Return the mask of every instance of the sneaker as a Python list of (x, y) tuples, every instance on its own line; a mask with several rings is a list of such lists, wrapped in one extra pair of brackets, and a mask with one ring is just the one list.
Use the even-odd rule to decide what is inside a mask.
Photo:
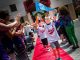
[(76, 48), (79, 48), (79, 45), (77, 45)]
[(56, 60), (63, 60), (61, 58), (57, 58)]
[(48, 51), (50, 52), (50, 49), (48, 47), (47, 50)]
[(72, 49), (74, 50), (78, 49), (77, 48), (73, 46)]

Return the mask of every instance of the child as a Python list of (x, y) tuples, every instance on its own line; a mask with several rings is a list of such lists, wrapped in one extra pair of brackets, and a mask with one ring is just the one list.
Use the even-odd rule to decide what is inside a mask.
[(38, 31), (38, 35), (40, 38), (44, 47), (45, 48), (49, 51), (48, 47), (48, 43), (47, 38), (45, 33), (45, 29), (43, 23), (44, 22), (39, 21)]
[[(60, 46), (58, 42), (59, 38), (60, 39), (56, 30), (55, 25), (53, 22), (50, 22), (50, 18), (47, 12), (45, 19), (46, 25), (47, 26), (45, 26), (47, 38), (48, 38), (48, 43), (49, 41), (50, 45), (54, 51), (55, 56), (56, 60), (61, 60), (59, 50)], [(53, 48), (56, 47), (56, 49)], [(54, 45), (55, 45), (55, 46), (54, 47)], [(57, 53), (56, 54), (56, 52), (57, 52)], [(57, 55), (58, 55), (58, 56), (57, 57)]]

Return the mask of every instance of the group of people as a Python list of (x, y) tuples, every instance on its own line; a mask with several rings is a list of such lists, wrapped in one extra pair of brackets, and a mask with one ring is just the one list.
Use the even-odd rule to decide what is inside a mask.
[[(37, 32), (39, 39), (40, 37), (41, 43), (42, 41), (43, 47), (46, 49), (44, 50), (50, 51), (49, 46), (50, 43), (50, 46), (53, 50), (53, 52), (55, 56), (55, 60), (62, 60), (60, 56), (59, 48), (60, 48), (59, 40), (62, 40), (62, 43), (66, 43), (68, 40), (69, 45), (72, 46), (72, 49), (76, 49), (79, 48), (78, 43), (78, 41), (75, 35), (74, 29), (74, 25), (73, 21), (70, 16), (68, 11), (67, 8), (63, 7), (59, 8), (59, 10), (57, 13), (56, 12), (52, 18), (49, 14), (49, 12), (47, 12), (45, 13), (44, 22), (43, 20), (41, 16), (40, 17), (41, 19), (38, 20), (38, 24), (37, 28), (38, 34)], [(56, 20), (57, 14), (59, 14), (58, 19), (59, 20)], [(56, 52), (57, 50), (57, 54)]]
[(10, 17), (8, 12), (6, 11), (0, 11), (0, 60), (17, 60), (15, 59), (20, 60), (29, 60), (29, 58), (27, 53), (28, 51), (27, 50), (28, 44), (27, 46), (27, 41), (28, 39), (32, 41), (32, 43), (34, 38), (32, 29), (33, 29), (31, 26), (31, 24), (30, 26), (28, 22), (22, 23), (21, 24), (20, 19), (21, 17), (19, 13), (15, 18), (14, 22), (10, 22)]
[[(15, 18), (14, 22), (11, 22), (9, 21), (10, 19), (9, 13), (5, 11), (0, 11), (0, 60), (16, 60), (16, 56), (17, 56), (19, 60), (29, 60), (29, 57), (28, 57), (26, 48), (28, 47), (26, 43), (28, 43), (25, 41), (30, 41), (30, 39), (33, 43), (34, 39), (34, 35), (33, 31), (34, 29), (37, 30), (37, 34), (41, 41), (45, 50), (49, 52), (50, 50), (49, 45), (50, 43), (50, 45), (53, 50), (53, 52), (55, 56), (55, 60), (61, 60), (60, 55), (59, 49), (60, 47), (58, 40), (62, 40), (62, 42), (68, 41), (69, 45), (72, 46), (72, 49), (76, 49), (79, 48), (78, 43), (78, 41), (75, 35), (74, 29), (74, 25), (73, 21), (70, 16), (68, 10), (64, 7), (63, 7), (61, 8), (55, 13), (54, 12), (54, 16), (52, 18), (49, 14), (49, 12), (47, 12), (46, 11), (45, 16), (44, 18), (40, 17), (38, 20), (38, 24), (37, 26), (36, 23), (35, 23), (31, 25), (27, 22), (23, 23), (20, 22), (20, 15), (18, 14)], [(58, 17), (56, 20), (57, 15), (58, 13)], [(36, 27), (35, 29), (35, 24), (36, 26)], [(57, 54), (56, 52), (57, 50)]]

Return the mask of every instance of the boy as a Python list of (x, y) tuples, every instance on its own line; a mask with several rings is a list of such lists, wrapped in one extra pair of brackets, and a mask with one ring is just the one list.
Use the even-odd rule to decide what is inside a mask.
[(49, 51), (51, 49), (48, 49), (48, 43), (47, 38), (45, 33), (45, 29), (42, 21), (39, 21), (38, 32), (38, 36), (39, 36), (44, 47), (45, 48)]
[[(50, 22), (50, 15), (49, 17), (48, 13), (46, 13), (45, 20), (46, 24), (45, 29), (46, 29), (46, 33), (48, 40), (48, 41), (50, 44), (50, 45), (54, 51), (55, 56), (56, 60), (61, 60), (59, 50), (60, 46), (58, 42), (58, 41), (60, 38), (56, 30), (55, 25), (53, 22)], [(55, 46), (56, 49), (54, 49)], [(56, 54), (56, 52), (57, 52), (57, 53)], [(57, 57), (57, 55), (58, 55), (58, 56)]]

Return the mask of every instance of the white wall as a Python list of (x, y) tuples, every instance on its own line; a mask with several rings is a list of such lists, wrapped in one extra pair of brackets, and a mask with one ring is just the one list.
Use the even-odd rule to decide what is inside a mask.
[(72, 0), (51, 0), (51, 7), (54, 8), (66, 5), (67, 4), (73, 3), (72, 2)]
[[(23, 4), (23, 0), (0, 0), (0, 10), (8, 10), (11, 16), (11, 18), (15, 18), (14, 17), (17, 13), (21, 13), (22, 16), (25, 16), (26, 14), (25, 9)], [(9, 9), (9, 5), (11, 5), (12, 4), (16, 4), (17, 10), (19, 10), (15, 12), (11, 12), (10, 7)]]

